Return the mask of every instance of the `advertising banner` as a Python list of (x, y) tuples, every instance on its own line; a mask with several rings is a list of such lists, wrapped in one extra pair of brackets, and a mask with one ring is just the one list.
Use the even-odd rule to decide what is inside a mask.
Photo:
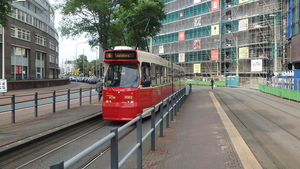
[(245, 59), (249, 58), (249, 47), (240, 47), (239, 50), (239, 59)]
[(201, 40), (199, 39), (195, 40), (194, 41), (194, 49), (200, 49), (201, 47)]
[(242, 19), (244, 20), (240, 20), (239, 23), (239, 31), (243, 31), (248, 29), (248, 19)]
[(179, 39), (177, 40), (182, 41), (186, 40), (185, 39), (185, 32), (183, 31), (184, 32), (179, 32), (179, 36), (178, 37)]
[(218, 35), (219, 33), (219, 25), (212, 25), (211, 28), (211, 35)]
[(8, 92), (7, 91), (7, 80), (5, 79), (0, 79), (0, 93)]
[(260, 71), (258, 72), (262, 71), (262, 60), (261, 59), (259, 60), (251, 60), (251, 71), (253, 72)]
[(201, 64), (194, 64), (194, 73), (201, 73)]
[(159, 48), (159, 53), (162, 54), (164, 53), (164, 49), (163, 45), (160, 45)]
[(211, 8), (212, 11), (219, 10), (220, 9), (220, 5), (218, 4), (220, 4), (220, 0), (212, 0), (211, 3), (212, 3)]
[(194, 19), (194, 25), (195, 27), (200, 26), (201, 26), (201, 16)]
[(219, 50), (211, 50), (211, 60), (218, 60), (219, 52)]
[(179, 62), (185, 62), (185, 53), (179, 53)]
[(248, 0), (239, 0), (240, 5), (242, 3), (248, 2)]

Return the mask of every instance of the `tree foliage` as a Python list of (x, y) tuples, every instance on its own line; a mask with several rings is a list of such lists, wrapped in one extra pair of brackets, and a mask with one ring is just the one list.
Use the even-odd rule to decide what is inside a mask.
[(62, 18), (59, 29), (61, 31), (61, 35), (66, 38), (73, 37), (77, 37), (83, 34), (89, 39), (89, 43), (92, 47), (99, 45), (105, 49), (118, 45), (137, 46), (141, 48), (145, 48), (145, 38), (149, 37), (153, 37), (159, 32), (162, 25), (159, 21), (163, 20), (166, 16), (163, 10), (164, 2), (161, 0), (154, 1), (150, 0), (64, 0), (64, 3), (59, 6), (61, 10)]
[(0, 25), (3, 25), (1, 26), (6, 27), (8, 22), (8, 18), (7, 20), (8, 15), (12, 12), (12, 8), (11, 4), (13, 0), (1, 0), (0, 3)]
[(82, 54), (83, 55), (79, 55), (79, 58), (76, 59), (74, 63), (76, 71), (77, 70), (79, 70), (80, 73), (86, 74), (88, 72), (87, 67), (89, 63), (87, 59), (87, 56)]
[(113, 18), (121, 22), (119, 25), (126, 25), (124, 31), (124, 38), (125, 40), (124, 44), (130, 46), (136, 46), (145, 49), (145, 39), (149, 37), (155, 37), (159, 32), (162, 25), (159, 21), (165, 19), (166, 15), (163, 10), (164, 6), (164, 2), (159, 0), (160, 1), (146, 0), (124, 0), (121, 4), (117, 9)]
[(92, 74), (93, 75), (98, 76), (99, 72), (99, 66), (100, 68), (99, 61), (100, 60), (92, 60), (92, 61), (88, 63), (87, 70), (91, 72)]

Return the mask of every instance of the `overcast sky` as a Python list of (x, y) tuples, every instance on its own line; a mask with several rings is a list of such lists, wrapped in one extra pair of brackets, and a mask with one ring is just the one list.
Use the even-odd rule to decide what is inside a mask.
[[(76, 58), (76, 45), (77, 47), (77, 56), (81, 55), (82, 54), (86, 55), (88, 60), (90, 61), (98, 59), (99, 54), (97, 49), (95, 49), (92, 51), (90, 46), (86, 43), (84, 43), (88, 41), (84, 37), (74, 40), (71, 39), (73, 38), (67, 39), (64, 38), (64, 39), (60, 36), (60, 32), (58, 32), (59, 36), (59, 58), (60, 62), (59, 65), (60, 65), (66, 60), (75, 60)], [(59, 26), (58, 22), (59, 23), (61, 16), (60, 16), (57, 11), (55, 14), (55, 28), (58, 28)], [(58, 1), (56, 0), (49, 0), (49, 1), (52, 5), (56, 3)]]

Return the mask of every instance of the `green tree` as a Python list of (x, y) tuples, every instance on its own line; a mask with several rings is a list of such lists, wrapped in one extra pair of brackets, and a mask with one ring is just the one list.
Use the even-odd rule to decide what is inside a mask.
[(118, 6), (116, 11), (114, 14), (114, 19), (121, 23), (116, 24), (119, 25), (125, 25), (125, 30), (122, 31), (124, 32), (123, 36), (124, 40), (124, 45), (135, 46), (145, 50), (145, 39), (150, 37), (152, 38), (156, 36), (159, 32), (162, 26), (161, 21), (167, 17), (163, 10), (164, 6), (164, 1), (160, 0), (156, 1), (150, 0), (122, 0), (120, 6)]
[(97, 76), (98, 76), (99, 72), (99, 60), (92, 60), (92, 61), (88, 63), (87, 70), (93, 73), (92, 74), (92, 75)]
[(85, 77), (86, 73), (88, 73), (87, 66), (89, 62), (88, 63), (87, 57), (88, 56), (86, 56), (82, 54), (83, 55), (79, 55), (79, 58), (75, 60), (74, 64), (76, 69), (79, 70), (79, 73), (83, 74)]
[(6, 27), (8, 22), (8, 18), (7, 18), (10, 13), (12, 12), (12, 8), (11, 4), (13, 0), (1, 0), (0, 3), (0, 25), (3, 25), (1, 26)]
[(59, 29), (61, 32), (62, 37), (68, 38), (81, 36), (83, 33), (88, 40), (89, 44), (93, 47), (99, 45), (105, 49), (118, 45), (136, 46), (144, 48), (145, 38), (154, 37), (159, 31), (161, 27), (161, 23), (159, 21), (164, 19), (166, 16), (163, 10), (164, 2), (161, 0), (154, 1), (150, 0), (75, 0), (64, 0), (64, 2), (58, 6), (61, 10), (62, 18)]

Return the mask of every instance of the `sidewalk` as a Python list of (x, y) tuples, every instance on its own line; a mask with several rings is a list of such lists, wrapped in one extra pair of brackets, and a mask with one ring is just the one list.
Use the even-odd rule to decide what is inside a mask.
[(156, 151), (151, 151), (149, 147), (143, 157), (143, 169), (168, 169), (170, 168), (175, 169), (224, 169), (228, 168), (235, 169), (251, 168), (255, 169), (262, 168), (254, 157), (252, 153), (247, 147), (243, 140), (232, 124), (229, 118), (223, 118), (227, 116), (213, 95), (213, 91), (208, 87), (192, 86), (192, 92), (178, 113), (170, 124), (170, 128), (167, 128), (164, 132), (164, 136), (157, 139), (156, 146)]

